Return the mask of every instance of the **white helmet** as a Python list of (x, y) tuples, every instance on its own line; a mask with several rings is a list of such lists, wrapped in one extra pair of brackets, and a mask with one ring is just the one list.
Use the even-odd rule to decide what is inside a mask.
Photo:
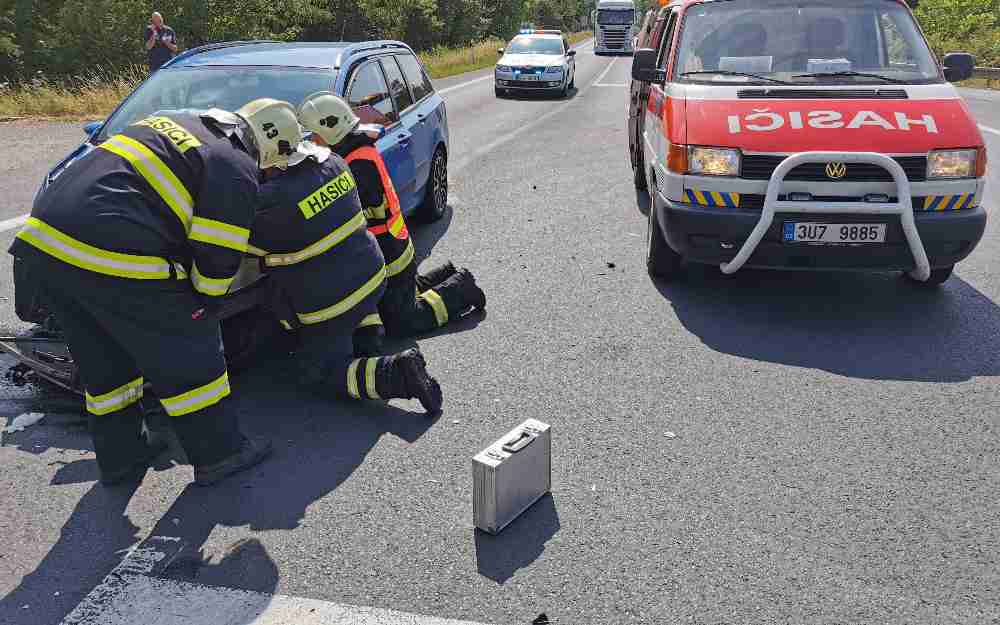
[(261, 98), (248, 103), (235, 112), (247, 122), (250, 127), (258, 152), (258, 166), (263, 170), (275, 167), (285, 170), (289, 164), (289, 158), (295, 153), (302, 140), (302, 130), (296, 117), (294, 107), (287, 102), (266, 98)]
[(360, 124), (360, 120), (348, 104), (344, 100), (332, 93), (324, 91), (315, 93), (305, 98), (298, 108), (298, 120), (305, 129), (319, 135), (329, 146), (334, 146), (339, 143)]

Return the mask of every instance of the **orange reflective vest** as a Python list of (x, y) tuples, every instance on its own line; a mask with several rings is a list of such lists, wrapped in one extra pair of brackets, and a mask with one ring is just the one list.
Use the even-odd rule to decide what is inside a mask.
[(349, 164), (358, 159), (368, 160), (373, 163), (379, 174), (383, 188), (383, 193), (387, 210), (387, 219), (383, 222), (370, 225), (368, 229), (373, 235), (378, 236), (388, 232), (395, 238), (401, 240), (408, 240), (408, 231), (401, 210), (400, 202), (382, 156), (375, 147), (368, 146), (357, 149), (350, 153), (345, 160)]

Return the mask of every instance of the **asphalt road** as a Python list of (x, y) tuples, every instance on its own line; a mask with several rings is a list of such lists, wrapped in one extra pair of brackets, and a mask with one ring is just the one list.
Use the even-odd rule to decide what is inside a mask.
[[(212, 490), (189, 487), (190, 467), (161, 467), (134, 492), (100, 487), (90, 444), (80, 425), (43, 424), (4, 439), (0, 459), (0, 624), (57, 624), (119, 564), (126, 550), (149, 536), (166, 536), (184, 548), (158, 574), (172, 580), (417, 614), (495, 624), (526, 624), (543, 611), (557, 623), (986, 623), (1000, 620), (1000, 270), (1000, 221), (993, 219), (982, 244), (939, 292), (916, 291), (895, 276), (747, 271), (727, 280), (705, 270), (678, 284), (653, 283), (644, 272), (645, 202), (633, 189), (624, 132), (628, 59), (595, 58), (585, 47), (578, 57), (577, 90), (569, 100), (496, 99), (482, 73), (441, 82), (452, 129), (453, 208), (444, 220), (413, 233), (424, 255), (470, 267), (489, 296), (489, 313), (419, 342), (446, 395), (445, 415), (431, 423), (409, 403), (348, 405), (298, 396), (280, 358), (236, 379), (236, 400), (248, 430), (275, 438), (277, 455), (258, 469)], [(471, 529), (471, 458), (475, 453), (528, 416), (553, 424), (553, 492), (496, 539)], [(82, 137), (78, 124), (0, 125), (5, 164), (0, 173), (0, 221), (24, 213), (43, 171)], [(983, 125), (1000, 131), (1000, 94), (966, 91), (967, 103)], [(0, 414), (13, 416), (43, 400), (32, 387), (5, 390)], [(0, 254), (1, 325), (15, 331), (7, 256)], [(1000, 168), (993, 164), (986, 202), (1000, 210)], [(985, 132), (994, 163), (1000, 162), (1000, 132)], [(0, 233), (0, 245), (8, 246), (14, 230)]]

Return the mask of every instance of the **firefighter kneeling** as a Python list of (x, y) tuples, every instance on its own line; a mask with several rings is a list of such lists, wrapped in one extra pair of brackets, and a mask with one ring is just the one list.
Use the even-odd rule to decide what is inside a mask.
[(44, 302), (61, 324), (86, 389), (86, 405), (102, 483), (112, 484), (141, 478), (158, 450), (150, 448), (142, 435), (142, 397), (147, 378), (169, 417), (199, 484), (210, 484), (261, 462), (271, 450), (270, 443), (249, 441), (240, 431), (237, 414), (226, 402), (230, 388), (218, 322), (212, 304), (227, 293), (247, 249), (260, 170), (284, 164), (299, 141), (301, 132), (293, 109), (255, 100), (234, 114), (216, 110), (200, 115), (173, 113), (148, 117), (124, 129), (75, 162), (38, 195), (28, 221), (10, 249), (40, 285)]
[[(413, 246), (402, 214), (399, 200), (381, 155), (374, 146), (376, 140), (357, 130), (361, 122), (346, 102), (329, 92), (320, 92), (307, 97), (299, 107), (298, 117), (304, 128), (313, 133), (313, 142), (330, 147), (347, 161), (358, 184), (358, 190), (370, 232), (375, 235), (386, 262), (387, 272), (387, 288), (378, 306), (379, 315), (389, 336), (410, 336), (426, 332), (446, 324), (472, 309), (485, 309), (486, 298), (468, 269), (457, 270), (450, 262), (424, 275), (418, 275)], [(370, 353), (380, 329), (377, 318), (365, 319), (355, 334), (356, 344), (360, 353)]]
[[(270, 306), (287, 330), (298, 330), (301, 384), (321, 392), (328, 392), (342, 398), (367, 399), (418, 398), (429, 415), (439, 412), (443, 398), (438, 383), (427, 374), (425, 361), (418, 348), (383, 357), (354, 358), (353, 331), (365, 319), (374, 316), (385, 289), (386, 273), (385, 261), (374, 236), (368, 232), (354, 177), (347, 163), (328, 148), (306, 143), (299, 150), (308, 152), (308, 157), (298, 154), (287, 169), (275, 168), (266, 171), (267, 181), (262, 187), (251, 239), (251, 252), (262, 257), (262, 265), (273, 284), (274, 301)], [(346, 125), (340, 137), (332, 137), (335, 145), (346, 133)]]

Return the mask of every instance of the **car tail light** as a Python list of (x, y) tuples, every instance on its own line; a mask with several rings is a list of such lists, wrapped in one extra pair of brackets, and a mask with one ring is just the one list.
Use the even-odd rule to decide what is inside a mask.
[(988, 158), (985, 146), (977, 147), (976, 170), (976, 177), (981, 178), (985, 176), (987, 167)]
[(670, 144), (668, 152), (667, 166), (669, 171), (678, 174), (687, 174), (689, 169), (688, 160), (688, 147), (684, 145)]

